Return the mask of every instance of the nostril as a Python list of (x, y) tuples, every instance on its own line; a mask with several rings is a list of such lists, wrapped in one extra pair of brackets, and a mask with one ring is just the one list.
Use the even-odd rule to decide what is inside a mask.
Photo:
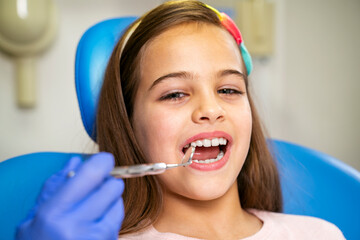
[(201, 115), (197, 117), (199, 117), (198, 120), (204, 122), (208, 122), (223, 121), (225, 118), (224, 112), (222, 111), (213, 111), (207, 110), (209, 111), (204, 111), (198, 115)]

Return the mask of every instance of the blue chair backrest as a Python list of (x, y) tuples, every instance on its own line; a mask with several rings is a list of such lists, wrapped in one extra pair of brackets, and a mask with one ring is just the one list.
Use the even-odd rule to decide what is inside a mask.
[(284, 212), (292, 214), (313, 216), (321, 218), (333, 223), (341, 229), (347, 239), (360, 239), (360, 173), (356, 170), (340, 161), (330, 156), (314, 150), (301, 146), (282, 141), (273, 141), (268, 142), (273, 151), (277, 161), (280, 177), (284, 202)]
[[(305, 215), (320, 217), (333, 223), (341, 229), (347, 239), (360, 239), (360, 173), (339, 161), (331, 157), (313, 150), (286, 142), (274, 140), (269, 140), (269, 144), (274, 151), (274, 155), (277, 160), (280, 173), (284, 203), (284, 212)], [(71, 156), (80, 155), (76, 153), (33, 153), (13, 158), (0, 163), (0, 240), (13, 240), (16, 226), (26, 215), (35, 202), (37, 196), (45, 180), (54, 173), (61, 169)], [(126, 27), (135, 20), (135, 17), (129, 17), (106, 20), (95, 25), (85, 32), (78, 45), (75, 64), (75, 74), (76, 88), (81, 114), (85, 128), (90, 137), (96, 140), (95, 129), (95, 118), (98, 98), (102, 83), (104, 71), (109, 57), (115, 44)]]
[(135, 21), (136, 17), (126, 17), (122, 18), (110, 19), (101, 22), (91, 27), (85, 32), (80, 40), (77, 48), (75, 64), (75, 76), (76, 90), (83, 124), (89, 136), (95, 141), (96, 135), (95, 119), (99, 94), (102, 86), (105, 69), (113, 49), (126, 27)]

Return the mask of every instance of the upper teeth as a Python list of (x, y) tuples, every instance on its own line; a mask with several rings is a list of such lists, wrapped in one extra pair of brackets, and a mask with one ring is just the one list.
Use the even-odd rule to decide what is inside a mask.
[[(191, 143), (191, 146), (196, 147), (209, 147), (214, 146), (225, 145), (227, 144), (227, 140), (223, 138), (214, 138), (212, 139), (208, 139), (196, 140), (196, 141)], [(184, 147), (187, 148), (189, 147), (189, 144), (188, 144)]]

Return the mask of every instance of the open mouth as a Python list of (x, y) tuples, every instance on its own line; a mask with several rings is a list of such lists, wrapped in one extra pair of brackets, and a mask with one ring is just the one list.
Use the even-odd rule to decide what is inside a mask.
[(190, 143), (192, 144), (188, 144), (182, 149), (183, 153), (185, 153), (187, 149), (191, 146), (189, 145), (196, 147), (194, 155), (192, 161), (196, 163), (205, 164), (213, 163), (218, 161), (222, 159), (224, 156), (226, 152), (228, 145), (228, 140), (222, 137), (219, 138), (206, 139), (200, 139), (193, 142)]

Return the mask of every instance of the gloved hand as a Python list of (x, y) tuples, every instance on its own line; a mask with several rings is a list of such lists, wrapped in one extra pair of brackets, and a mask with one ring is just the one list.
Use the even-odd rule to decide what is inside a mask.
[[(124, 215), (123, 201), (121, 196), (124, 189), (124, 184), (122, 180), (113, 178), (109, 174), (114, 166), (114, 160), (112, 155), (108, 153), (100, 153), (93, 156), (82, 164), (80, 157), (73, 157), (61, 171), (51, 177), (46, 181), (35, 206), (24, 221), (18, 226), (16, 237), (17, 240), (64, 240), (73, 239), (79, 240), (83, 239), (90, 240), (114, 240), (118, 238), (118, 235)], [(70, 178), (66, 175), (71, 171), (74, 171), (76, 175)]]

